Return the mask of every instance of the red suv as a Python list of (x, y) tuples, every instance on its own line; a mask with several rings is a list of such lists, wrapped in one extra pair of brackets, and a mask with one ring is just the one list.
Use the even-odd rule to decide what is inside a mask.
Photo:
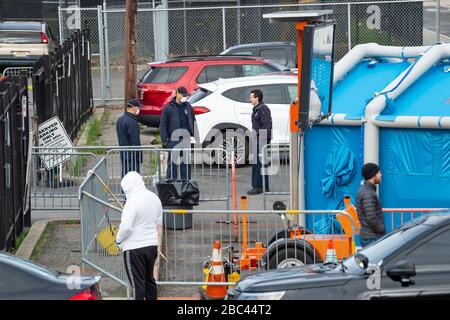
[[(197, 89), (199, 84), (215, 81), (221, 78), (231, 78), (247, 76), (251, 76), (287, 70), (287, 67), (278, 64), (262, 58), (243, 56), (207, 56), (205, 57), (180, 57), (161, 63), (150, 63), (150, 69), (142, 78), (138, 84), (138, 98), (143, 106), (138, 117), (138, 121), (143, 124), (150, 126), (159, 126), (162, 109), (174, 98), (176, 89), (180, 86), (185, 86), (190, 94)], [(201, 113), (203, 111), (194, 109), (194, 111)]]

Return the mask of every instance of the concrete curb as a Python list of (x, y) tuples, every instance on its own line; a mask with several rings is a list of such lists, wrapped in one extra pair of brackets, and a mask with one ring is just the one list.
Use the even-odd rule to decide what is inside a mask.
[(42, 235), (46, 228), (49, 223), (61, 221), (63, 222), (73, 220), (71, 219), (48, 219), (46, 220), (41, 220), (34, 223), (30, 229), (26, 237), (20, 246), (17, 252), (16, 251), (16, 256), (27, 259), (31, 258), (33, 251)]

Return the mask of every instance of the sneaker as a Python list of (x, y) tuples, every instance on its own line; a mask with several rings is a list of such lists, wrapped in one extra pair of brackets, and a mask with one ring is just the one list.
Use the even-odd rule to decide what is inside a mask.
[(262, 189), (258, 188), (253, 188), (249, 190), (248, 190), (247, 194), (250, 195), (257, 195), (262, 193)]

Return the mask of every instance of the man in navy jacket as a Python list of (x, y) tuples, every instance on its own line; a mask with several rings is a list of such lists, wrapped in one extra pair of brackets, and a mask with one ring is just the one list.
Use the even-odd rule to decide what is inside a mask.
[[(173, 100), (166, 105), (163, 111), (160, 123), (160, 134), (163, 148), (168, 149), (183, 149), (190, 148), (190, 137), (193, 137), (195, 132), (195, 115), (191, 104), (187, 101), (188, 97), (188, 93), (185, 87), (179, 87)], [(189, 155), (186, 151), (184, 156), (182, 152), (169, 152), (168, 165), (166, 176), (169, 180), (178, 179), (178, 166), (180, 169), (180, 179), (191, 179), (191, 168)]]
[[(137, 147), (141, 146), (140, 133), (140, 129), (136, 117), (139, 113), (141, 105), (136, 99), (130, 99), (127, 104), (127, 110), (118, 120), (116, 124), (116, 129), (118, 138), (119, 146), (124, 147)], [(132, 171), (140, 172), (140, 164), (143, 160), (141, 151), (121, 151), (120, 156), (122, 168), (122, 178), (129, 172)]]

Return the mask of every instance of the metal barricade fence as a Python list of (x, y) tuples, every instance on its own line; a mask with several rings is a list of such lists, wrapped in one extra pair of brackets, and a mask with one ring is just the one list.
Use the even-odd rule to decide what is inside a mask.
[[(188, 149), (184, 157), (175, 157), (182, 150), (170, 149), (159, 149), (155, 147), (138, 147), (126, 148), (115, 146), (92, 147), (52, 148), (34, 147), (32, 155), (31, 204), (33, 210), (79, 210), (79, 205), (77, 197), (79, 188), (86, 176), (89, 169), (94, 167), (100, 157), (104, 157), (107, 169), (105, 180), (117, 197), (123, 198), (120, 182), (123, 175), (123, 169), (127, 172), (133, 169), (139, 169), (149, 189), (156, 193), (156, 183), (167, 179), (168, 158), (171, 153), (179, 163), (174, 165), (175, 169), (179, 174), (177, 178), (181, 178), (180, 173), (189, 167), (190, 178), (198, 183), (200, 187), (200, 201), (225, 201), (225, 208), (229, 208), (229, 183), (230, 178), (229, 167), (221, 164), (226, 151), (222, 149)], [(134, 164), (136, 155), (140, 156), (138, 167)], [(122, 163), (125, 157), (127, 160), (123, 166)]]
[[(160, 235), (160, 250), (162, 254), (157, 261), (156, 275), (158, 285), (188, 286), (219, 285), (207, 281), (207, 272), (212, 253), (214, 240), (220, 240), (222, 247), (222, 258), (226, 275), (230, 276), (238, 270), (240, 277), (269, 269), (280, 268), (331, 261), (335, 263), (354, 254), (357, 250), (355, 239), (359, 231), (351, 213), (346, 211), (303, 211), (291, 210), (283, 211), (245, 210), (246, 205), (241, 203), (243, 209), (234, 211), (222, 210), (164, 210), (162, 235)], [(111, 225), (119, 226), (121, 210), (111, 203), (98, 176), (107, 173), (106, 161), (101, 161), (94, 169), (96, 174), (91, 173), (80, 189), (82, 249), (83, 262), (123, 285), (128, 286), (122, 255), (113, 244), (114, 237), (110, 235), (109, 246), (98, 238), (110, 233)], [(411, 212), (421, 214), (432, 212), (440, 209), (386, 209), (388, 217), (396, 221), (407, 221)], [(322, 234), (314, 231), (325, 229), (320, 225), (326, 223), (325, 216), (333, 215), (341, 224), (331, 227), (330, 234)], [(311, 229), (296, 226), (293, 222), (299, 215), (303, 215)], [(237, 215), (237, 224), (224, 222), (224, 218), (231, 214)], [(237, 279), (232, 277), (227, 277), (227, 282), (220, 285), (234, 285)], [(334, 252), (328, 252), (329, 240), (333, 241)]]
[[(214, 241), (219, 240), (222, 245), (222, 255), (228, 275), (238, 270), (242, 276), (269, 269), (322, 262), (326, 260), (328, 241), (333, 240), (337, 257), (347, 257), (354, 252), (354, 223), (349, 214), (343, 211), (266, 211), (188, 210), (164, 210), (164, 221), (159, 249), (162, 253), (157, 262), (157, 285), (196, 286), (215, 284), (205, 280), (205, 267), (210, 262)], [(82, 259), (84, 263), (123, 285), (128, 286), (122, 253), (117, 250), (113, 241), (114, 237), (110, 231), (120, 224), (121, 211), (108, 200), (102, 184), (94, 173), (80, 189), (82, 241)], [(321, 217), (331, 214), (340, 215), (349, 221), (350, 227), (347, 234), (341, 229), (330, 235), (314, 234), (303, 228), (294, 230), (294, 234), (286, 228), (286, 215), (300, 215), (310, 216), (313, 222), (320, 221)], [(239, 231), (236, 238), (234, 225), (222, 222), (228, 214), (237, 214), (239, 218)], [(168, 220), (181, 219), (178, 230), (171, 227)], [(106, 172), (105, 162), (101, 162), (96, 168), (96, 172)], [(233, 285), (236, 281), (229, 278), (227, 285)], [(109, 242), (104, 242), (105, 233), (110, 238)], [(93, 196), (100, 193), (100, 197)]]
[(84, 152), (79, 149), (74, 148), (74, 151), (51, 150), (33, 151), (32, 156), (31, 197), (31, 206), (32, 210), (79, 210), (79, 204), (77, 195), (78, 189), (88, 172), (89, 164), (94, 165), (97, 159), (96, 153), (88, 152)]
[(269, 186), (266, 185), (266, 180), (262, 178), (263, 184), (263, 207), (265, 211), (268, 206), (268, 201), (277, 195), (277, 200), (282, 200), (286, 201), (289, 200), (290, 192), (290, 182), (289, 150), (290, 148), (288, 144), (269, 144), (262, 147), (260, 156), (262, 165), (263, 165), (262, 170), (263, 175), (268, 175)]
[(33, 74), (33, 67), (8, 67), (3, 70), (3, 76), (7, 77), (8, 76), (18, 76), (22, 74), (22, 72), (26, 72), (27, 78), (32, 78)]
[(405, 223), (415, 219), (424, 215), (439, 211), (446, 210), (445, 208), (384, 208), (383, 210), (385, 218), (386, 227), (387, 233), (398, 228)]
[(182, 179), (190, 179), (198, 183), (200, 191), (200, 201), (226, 201), (226, 208), (229, 208), (230, 181), (229, 166), (222, 165), (222, 161), (226, 153), (225, 149), (170, 149), (148, 148), (144, 147), (139, 149), (131, 148), (118, 148), (108, 151), (105, 157), (107, 172), (107, 183), (111, 190), (119, 197), (123, 196), (120, 184), (121, 179), (125, 172), (131, 171), (137, 169), (143, 177), (147, 187), (157, 194), (156, 183), (160, 181)]
[(33, 112), (34, 112), (34, 107), (32, 89), (32, 87), (33, 67), (8, 67), (3, 70), (2, 76), (6, 77), (10, 76), (20, 76), (25, 73), (27, 78), (28, 91), (28, 95), (30, 110), (28, 111)]

